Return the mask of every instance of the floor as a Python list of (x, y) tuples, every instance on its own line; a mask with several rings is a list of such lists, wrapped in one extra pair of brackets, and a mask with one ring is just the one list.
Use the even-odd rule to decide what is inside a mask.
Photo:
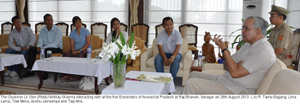
[[(54, 78), (54, 74), (53, 73), (49, 73), (49, 77), (46, 81), (45, 79), (44, 82), (43, 87), (48, 87), (61, 88), (78, 89), (79, 89), (79, 81), (63, 82), (59, 79), (56, 83), (54, 83), (53, 78)], [(17, 83), (21, 84), (28, 85), (38, 86), (39, 82), (39, 80), (36, 72), (35, 75), (27, 78), (23, 78), (22, 80), (17, 77), (12, 78), (10, 77), (5, 77), (5, 82), (10, 83)], [(180, 94), (182, 92), (183, 88), (181, 85), (182, 79), (181, 77), (177, 77), (175, 80), (175, 84), (176, 92), (173, 94)], [(102, 91), (106, 86), (104, 82), (102, 82), (99, 86), (99, 90)]]

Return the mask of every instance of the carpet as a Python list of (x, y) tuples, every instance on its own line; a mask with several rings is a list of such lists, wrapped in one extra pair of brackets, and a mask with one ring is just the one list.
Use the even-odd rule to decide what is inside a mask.
[[(28, 85), (24, 84), (12, 83), (5, 83), (4, 86), (0, 85), (0, 91), (3, 91), (3, 94), (14, 94), (14, 93), (18, 95), (23, 95), (32, 94), (36, 95), (37, 94), (41, 94), (50, 95), (48, 94), (61, 95), (67, 94), (76, 95), (95, 95), (95, 94), (94, 90), (84, 91), (86, 90), (74, 89), (65, 88), (55, 87), (50, 87), (44, 86), (39, 90), (38, 91), (38, 86)], [(100, 91), (99, 94), (101, 93)]]

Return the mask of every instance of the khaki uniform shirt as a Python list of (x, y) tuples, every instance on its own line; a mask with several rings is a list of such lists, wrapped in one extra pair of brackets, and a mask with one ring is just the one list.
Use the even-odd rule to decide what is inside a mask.
[(293, 48), (293, 33), (289, 26), (284, 22), (282, 24), (275, 28), (273, 28), (271, 33), (270, 34), (270, 38), (269, 40), (271, 44), (275, 51), (276, 48), (284, 48), (283, 52), (278, 55), (277, 58), (284, 62), (286, 65), (287, 66), (291, 66), (292, 62), (292, 58), (287, 58), (287, 55), (290, 55)]

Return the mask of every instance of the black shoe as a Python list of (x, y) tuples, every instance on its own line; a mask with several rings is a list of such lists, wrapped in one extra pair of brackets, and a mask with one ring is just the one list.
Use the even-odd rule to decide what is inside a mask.
[(44, 80), (48, 79), (48, 73), (44, 72), (42, 76), (43, 77), (43, 81)]
[(27, 70), (25, 74), (21, 76), (24, 78), (26, 78), (30, 76), (34, 76), (34, 73), (29, 70)]

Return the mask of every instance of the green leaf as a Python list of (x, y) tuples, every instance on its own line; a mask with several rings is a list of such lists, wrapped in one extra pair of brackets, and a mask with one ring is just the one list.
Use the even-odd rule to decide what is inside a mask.
[(126, 55), (123, 55), (121, 59), (121, 64), (126, 64)]
[(125, 44), (125, 40), (123, 35), (122, 32), (120, 32), (120, 36), (122, 45), (123, 47)]
[(117, 42), (116, 43), (118, 46), (120, 50), (122, 50), (122, 46)]
[(129, 40), (129, 47), (131, 48), (133, 43), (134, 37), (134, 33), (132, 31), (132, 33)]
[(229, 35), (229, 37), (234, 33), (238, 31), (241, 31), (243, 29), (239, 29), (234, 31)]
[(234, 45), (236, 41), (241, 35), (242, 34), (240, 34), (235, 37), (237, 38), (235, 38), (233, 43), (232, 44), (232, 48), (234, 48)]
[(116, 55), (114, 63), (117, 64), (119, 63), (121, 54), (121, 50), (118, 51), (120, 52)]

